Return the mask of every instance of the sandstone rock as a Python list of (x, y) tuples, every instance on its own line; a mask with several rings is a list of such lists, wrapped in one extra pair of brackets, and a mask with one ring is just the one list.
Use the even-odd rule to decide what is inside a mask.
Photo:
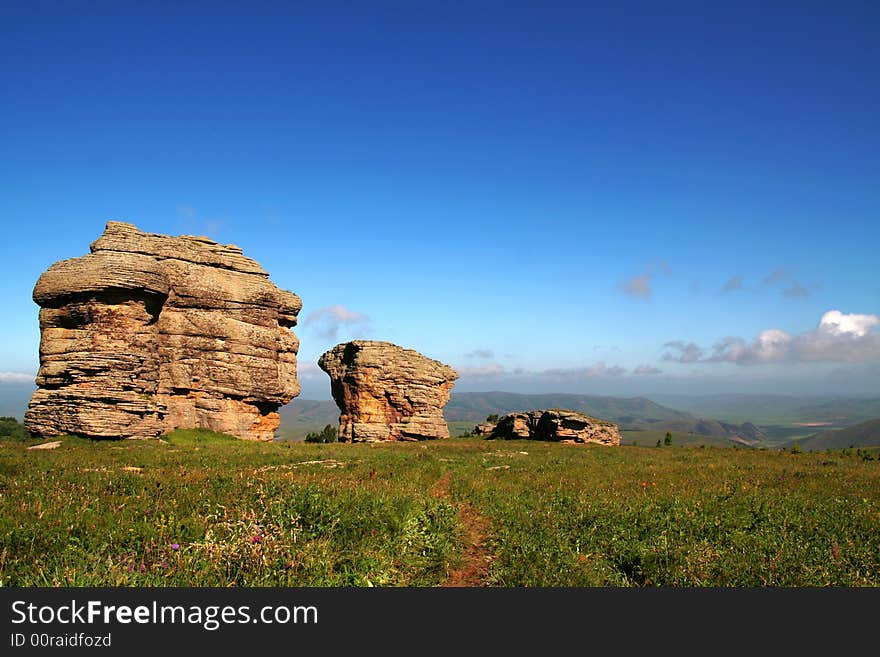
[(596, 443), (606, 445), (620, 445), (620, 435), (617, 425), (573, 411), (558, 409), (550, 409), (508, 414), (502, 417), (490, 435), (489, 439), (528, 439), (580, 443)]
[(492, 422), (484, 422), (476, 425), (472, 431), (473, 435), (478, 436), (487, 436), (491, 435), (497, 425)]
[(52, 441), (27, 447), (26, 450), (49, 450), (56, 449), (62, 445), (62, 441)]
[(296, 294), (276, 288), (262, 268), (234, 245), (221, 245), (205, 237), (147, 234), (128, 223), (109, 222), (103, 235), (92, 244), (89, 255), (55, 263), (38, 280), (32, 297), (40, 307), (40, 368), (36, 381), (39, 388), (33, 395), (24, 422), (32, 434), (50, 436), (70, 433), (100, 438), (152, 438), (175, 428), (206, 428), (248, 439), (271, 440), (280, 421), (277, 409), (301, 392), (296, 376), (297, 337), (291, 332), (302, 304)]
[(442, 407), (448, 402), (457, 374), (451, 367), (411, 350), (386, 342), (359, 340), (338, 345), (321, 356), (318, 364), (331, 377), (331, 392), (341, 412), (340, 419), (339, 440), (343, 442), (417, 440), (449, 437), (448, 427), (442, 413)]

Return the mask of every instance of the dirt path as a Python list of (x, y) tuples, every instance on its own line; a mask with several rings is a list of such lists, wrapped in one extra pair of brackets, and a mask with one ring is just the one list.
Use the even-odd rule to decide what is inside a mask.
[[(470, 502), (455, 505), (459, 508), (457, 514), (459, 524), (463, 531), (463, 562), (460, 567), (448, 571), (446, 579), (439, 585), (445, 587), (473, 587), (482, 585), (488, 574), (490, 557), (485, 545), (489, 535), (490, 525), (488, 519), (477, 511)], [(452, 472), (446, 471), (431, 489), (432, 496), (449, 501)]]

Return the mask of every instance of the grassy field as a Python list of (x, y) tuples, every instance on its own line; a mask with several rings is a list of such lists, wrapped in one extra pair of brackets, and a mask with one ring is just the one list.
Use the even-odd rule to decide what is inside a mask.
[(880, 586), (880, 461), (875, 452), (809, 453), (687, 446), (613, 448), (465, 438), (422, 443), (330, 445), (283, 442), (254, 444), (199, 431), (178, 431), (161, 441), (96, 442), (66, 437), (58, 450), (26, 451), (32, 442), (0, 442), (0, 579), (2, 585), (79, 586), (423, 586), (448, 585), (495, 586)]
[[(671, 431), (672, 446), (711, 447), (733, 448), (735, 443), (724, 438)], [(658, 440), (663, 444), (667, 431), (663, 430), (621, 430), (621, 441), (622, 445), (649, 447), (655, 447)]]

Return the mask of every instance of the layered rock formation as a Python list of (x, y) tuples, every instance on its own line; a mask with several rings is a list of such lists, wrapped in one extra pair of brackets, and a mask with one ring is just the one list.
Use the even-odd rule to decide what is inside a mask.
[(451, 367), (411, 350), (386, 342), (359, 340), (338, 345), (321, 356), (318, 364), (331, 377), (331, 392), (341, 412), (340, 419), (339, 440), (345, 442), (359, 442), (417, 440), (449, 437), (448, 427), (442, 413), (442, 407), (448, 402), (457, 374)]
[(477, 424), (472, 431), (472, 434), (476, 436), (490, 436), (498, 424), (488, 421), (483, 423)]
[(109, 222), (103, 235), (91, 245), (91, 254), (53, 264), (38, 280), (32, 297), (40, 307), (40, 368), (24, 425), (31, 433), (48, 436), (71, 433), (99, 438), (151, 438), (176, 428), (206, 428), (247, 439), (271, 440), (280, 421), (277, 409), (301, 392), (296, 376), (297, 337), (291, 332), (302, 304), (296, 294), (276, 288), (262, 268), (234, 245), (221, 245), (205, 237), (185, 236), (175, 237), (144, 233), (128, 223)]
[(489, 436), (490, 439), (528, 439), (554, 441), (569, 443), (595, 443), (615, 446), (620, 444), (620, 433), (616, 424), (595, 418), (573, 411), (558, 409), (550, 409), (508, 414), (501, 417)]

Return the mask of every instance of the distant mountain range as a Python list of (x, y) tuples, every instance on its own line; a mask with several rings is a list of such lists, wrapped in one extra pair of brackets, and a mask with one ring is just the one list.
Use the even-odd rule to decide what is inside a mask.
[(843, 429), (823, 431), (789, 443), (785, 447), (791, 447), (797, 444), (805, 451), (817, 451), (829, 449), (839, 449), (855, 447), (880, 446), (880, 419), (873, 419)]
[(277, 435), (284, 439), (303, 439), (308, 432), (319, 430), (328, 424), (337, 426), (339, 422), (339, 409), (334, 401), (324, 401), (300, 399), (294, 399), (279, 410), (281, 417), (281, 425)]
[(512, 412), (539, 409), (558, 408), (577, 411), (595, 417), (612, 421), (621, 424), (643, 421), (658, 421), (691, 418), (691, 414), (662, 406), (644, 397), (626, 398), (569, 394), (521, 394), (494, 391), (490, 392), (476, 392), (454, 393), (444, 409), (444, 416), (451, 421), (484, 421), (488, 415), (495, 414), (502, 415)]
[[(555, 407), (578, 411), (617, 423), (624, 432), (648, 431), (711, 437), (740, 444), (789, 447), (796, 442), (806, 451), (880, 444), (880, 398), (795, 397), (750, 395), (718, 395), (691, 397), (653, 394), (654, 400), (644, 397), (626, 398), (569, 394), (520, 394), (494, 391), (454, 393), (443, 412), (455, 435), (493, 414), (503, 415), (510, 412)], [(334, 401), (296, 399), (280, 409), (282, 419), (279, 437), (286, 439), (302, 439), (308, 432), (339, 423), (339, 412)], [(29, 383), (5, 382), (0, 387), (0, 416), (11, 416), (22, 419), (34, 386)], [(808, 431), (816, 431), (815, 424), (825, 424), (830, 429), (804, 437)]]
[(615, 422), (622, 431), (640, 431), (644, 430), (665, 431), (715, 437), (746, 445), (758, 445), (764, 438), (764, 433), (756, 426), (748, 422), (741, 425), (693, 416), (689, 413), (664, 406), (644, 397), (626, 398), (569, 394), (519, 394), (495, 391), (483, 393), (455, 393), (443, 411), (448, 421), (484, 421), (488, 415), (547, 408), (560, 408), (578, 411), (597, 418)]
[[(483, 392), (454, 393), (444, 409), (444, 416), (449, 423), (482, 423), (490, 414), (503, 415), (511, 412), (551, 408), (559, 408), (577, 411), (597, 418), (615, 422), (624, 431), (666, 431), (718, 438), (746, 445), (758, 445), (764, 438), (762, 431), (751, 423), (737, 424), (696, 417), (688, 413), (660, 405), (644, 397), (629, 398), (568, 394), (522, 394), (495, 391)], [(339, 411), (333, 401), (295, 400), (281, 409), (282, 422), (279, 436), (288, 439), (301, 439), (307, 432), (319, 430), (325, 425), (338, 423)]]
[(819, 396), (801, 397), (774, 395), (725, 394), (696, 396), (656, 394), (651, 396), (657, 402), (703, 417), (712, 417), (727, 422), (736, 423), (748, 421), (761, 426), (795, 424), (808, 427), (818, 423), (827, 424), (833, 428), (844, 427), (880, 417), (880, 398)]
[(0, 383), (0, 416), (5, 416), (14, 417), (20, 421), (22, 421), (30, 399), (37, 387), (31, 382), (26, 383), (14, 381), (16, 382), (4, 382)]

